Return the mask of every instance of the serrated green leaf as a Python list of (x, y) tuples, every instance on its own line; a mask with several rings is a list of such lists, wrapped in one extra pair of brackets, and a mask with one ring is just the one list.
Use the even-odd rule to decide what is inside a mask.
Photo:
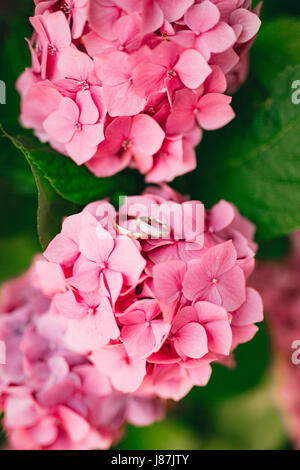
[(122, 193), (127, 195), (139, 193), (143, 185), (143, 178), (139, 175), (137, 171), (129, 170), (108, 178), (97, 178), (84, 166), (79, 167), (69, 158), (58, 153), (46, 145), (40, 143), (35, 139), (28, 136), (20, 137), (12, 137), (5, 132), (1, 125), (0, 130), (5, 137), (9, 138), (16, 148), (21, 151), (30, 163), (48, 182), (53, 189), (63, 198), (76, 204), (83, 205), (96, 200), (114, 196), (115, 193)]
[(278, 73), (289, 66), (294, 66), (300, 64), (300, 19), (291, 17), (280, 17), (264, 23), (254, 44), (251, 59), (251, 69), (253, 74), (259, 81), (262, 86), (268, 91), (272, 90), (276, 82)]

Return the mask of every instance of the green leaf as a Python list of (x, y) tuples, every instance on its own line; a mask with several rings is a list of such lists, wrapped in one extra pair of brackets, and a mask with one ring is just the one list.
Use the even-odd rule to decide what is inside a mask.
[(62, 219), (67, 216), (81, 211), (81, 207), (68, 201), (67, 201), (58, 195), (47, 181), (38, 171), (32, 168), (35, 177), (38, 190), (38, 204), (37, 221), (39, 238), (42, 248), (45, 250), (49, 243), (60, 230), (61, 229)]
[(254, 75), (265, 88), (267, 91), (271, 91), (276, 82), (278, 73), (287, 67), (300, 64), (300, 20), (297, 18), (280, 17), (263, 24), (254, 45), (251, 58), (251, 70)]
[[(299, 0), (263, 0), (262, 11), (262, 19), (276, 16), (289, 14), (292, 15), (300, 15), (300, 7)], [(259, 2), (256, 0), (253, 5)]]
[(116, 193), (129, 195), (139, 193), (143, 185), (143, 177), (136, 171), (128, 170), (108, 178), (98, 178), (91, 173), (85, 166), (78, 167), (71, 159), (56, 152), (47, 145), (39, 143), (36, 139), (26, 136), (16, 138), (8, 135), (0, 124), (0, 130), (5, 137), (9, 138), (14, 145), (26, 158), (35, 170), (46, 179), (50, 186), (63, 198), (78, 205), (84, 205), (96, 200), (114, 196)]
[[(29, 155), (29, 152), (22, 146), (21, 142), (8, 136), (3, 129), (1, 129), (4, 135), (14, 142), (15, 147), (20, 149), (25, 156), (28, 162), (35, 180), (38, 198), (37, 222), (38, 228), (38, 232), (40, 243), (44, 250), (52, 239), (60, 230), (63, 217), (81, 211), (81, 206), (77, 205), (66, 200), (59, 195), (44, 176), (42, 172), (33, 162)], [(19, 212), (22, 214), (23, 210)]]
[(300, 66), (290, 67), (278, 76), (272, 93), (257, 110), (250, 115), (248, 108), (255, 111), (248, 86), (243, 89), (241, 102), (245, 103), (246, 113), (241, 105), (236, 108), (240, 115), (225, 129), (206, 134), (199, 148), (198, 169), (178, 182), (178, 187), (184, 191), (210, 205), (223, 198), (236, 204), (242, 213), (256, 224), (258, 229), (258, 238), (267, 239), (285, 235), (300, 227), (300, 105), (293, 104), (291, 98), (293, 90), (291, 86), (294, 81), (300, 79)]

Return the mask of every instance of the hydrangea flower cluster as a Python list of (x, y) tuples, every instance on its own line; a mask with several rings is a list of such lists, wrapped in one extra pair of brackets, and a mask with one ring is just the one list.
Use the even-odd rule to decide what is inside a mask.
[(6, 347), (6, 359), (5, 364), (0, 365), (0, 410), (5, 415), (3, 423), (8, 436), (8, 447), (17, 450), (69, 450), (105, 449), (120, 439), (126, 422), (139, 426), (144, 426), (162, 418), (164, 414), (164, 402), (146, 391), (127, 395), (114, 389), (109, 378), (95, 367), (88, 356), (71, 351), (66, 345), (65, 334), (65, 326), (61, 316), (54, 315), (51, 311), (51, 297), (44, 295), (39, 287), (38, 268), (41, 259), (37, 258), (28, 273), (17, 279), (6, 283), (2, 290), (2, 300), (0, 304), (0, 339)]
[(300, 400), (299, 396), (300, 380), (300, 370), (299, 366), (300, 356), (300, 231), (291, 235), (292, 250), (290, 256), (281, 262), (260, 262), (251, 279), (251, 283), (260, 291), (265, 305), (266, 317), (271, 335), (272, 344), (275, 358), (273, 366), (274, 390), (277, 403), (284, 419), (285, 424), (296, 448), (300, 449)]
[(55, 149), (71, 158), (79, 165), (85, 164), (98, 177), (110, 176), (129, 166), (145, 174), (147, 181), (157, 183), (168, 181), (195, 168), (196, 162), (194, 147), (201, 141), (202, 129), (213, 130), (222, 127), (233, 119), (234, 113), (230, 105), (232, 98), (224, 93), (235, 91), (247, 75), (248, 51), (260, 26), (259, 7), (251, 11), (251, 0), (36, 0), (35, 16), (30, 19), (35, 34), (28, 43), (32, 57), (32, 66), (21, 75), (17, 85), (22, 97), (21, 121), (24, 127), (33, 128), (39, 139), (52, 145)]
[(6, 344), (6, 364), (0, 367), (0, 407), (5, 413), (4, 423), (12, 447), (18, 449), (76, 449), (107, 448), (121, 436), (123, 425), (128, 422), (138, 425), (147, 425), (162, 418), (166, 399), (180, 400), (195, 386), (205, 386), (210, 378), (212, 362), (225, 362), (237, 345), (249, 341), (257, 331), (255, 324), (263, 319), (262, 303), (258, 293), (246, 283), (253, 269), (256, 246), (253, 239), (255, 229), (252, 223), (242, 217), (234, 206), (222, 200), (207, 212), (199, 201), (190, 201), (166, 185), (157, 188), (148, 188), (142, 196), (127, 197), (118, 211), (106, 200), (89, 204), (82, 212), (64, 219), (61, 232), (51, 241), (43, 255), (35, 259), (33, 266), (26, 275), (5, 285), (0, 306), (0, 340)]

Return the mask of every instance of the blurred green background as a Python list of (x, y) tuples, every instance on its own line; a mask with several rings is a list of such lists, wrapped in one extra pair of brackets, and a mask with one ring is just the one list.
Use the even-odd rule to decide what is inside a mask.
[[(218, 365), (213, 366), (212, 379), (207, 387), (195, 389), (179, 404), (171, 405), (166, 419), (148, 428), (139, 428), (129, 427), (125, 438), (118, 448), (124, 449), (287, 449), (292, 447), (273, 400), (271, 367), (272, 359), (266, 327), (261, 325), (259, 332), (251, 343), (239, 347), (236, 354), (236, 367), (231, 369)], [(0, 282), (20, 273), (28, 267), (34, 254), (41, 250), (36, 229), (37, 196), (35, 182), (28, 164), (23, 156), (15, 150), (7, 139), (1, 138), (0, 143), (1, 158), (0, 169)], [(7, 89), (7, 105), (0, 105), (0, 120), (11, 133), (18, 133), (19, 96), (15, 90), (15, 80), (29, 63), (30, 59), (24, 39), (31, 36), (31, 27), (28, 20), (33, 11), (33, 2), (29, 0), (12, 0), (1, 4), (0, 15), (0, 79), (5, 81)], [(280, 16), (295, 16), (300, 18), (300, 0), (265, 0), (262, 12), (262, 18), (266, 24)], [(286, 239), (282, 238), (263, 243), (260, 249), (259, 257), (282, 257), (287, 249)], [(234, 99), (235, 108), (239, 113), (238, 104), (243, 102), (238, 94)], [(254, 46), (253, 55), (253, 68), (259, 59)], [(278, 35), (285, 33), (278, 30)]]

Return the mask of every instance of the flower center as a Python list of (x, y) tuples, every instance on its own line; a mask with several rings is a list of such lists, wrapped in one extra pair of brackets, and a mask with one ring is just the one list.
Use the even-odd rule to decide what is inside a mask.
[(69, 15), (71, 13), (73, 5), (72, 6), (72, 1), (64, 1), (61, 6), (60, 8), (63, 12), (65, 15)]
[(50, 44), (48, 46), (48, 53), (52, 56), (54, 56), (56, 54), (57, 50), (57, 49), (54, 45)]
[(89, 84), (85, 79), (83, 82), (82, 80), (79, 84), (81, 88), (82, 91), (87, 90), (91, 87), (90, 86)]
[(75, 131), (81, 131), (82, 129), (82, 124), (80, 122), (76, 122), (74, 125)]
[(150, 106), (147, 112), (148, 112), (148, 114), (152, 116), (153, 115), (155, 114), (155, 108), (152, 106)]
[(170, 80), (174, 78), (174, 76), (175, 78), (177, 74), (176, 73), (174, 70), (168, 70), (167, 75), (167, 76)]
[(122, 148), (125, 150), (128, 150), (132, 143), (129, 139), (125, 139), (122, 144)]
[(213, 278), (211, 282), (213, 282), (211, 283), (216, 285), (218, 283), (218, 279), (217, 278)]

